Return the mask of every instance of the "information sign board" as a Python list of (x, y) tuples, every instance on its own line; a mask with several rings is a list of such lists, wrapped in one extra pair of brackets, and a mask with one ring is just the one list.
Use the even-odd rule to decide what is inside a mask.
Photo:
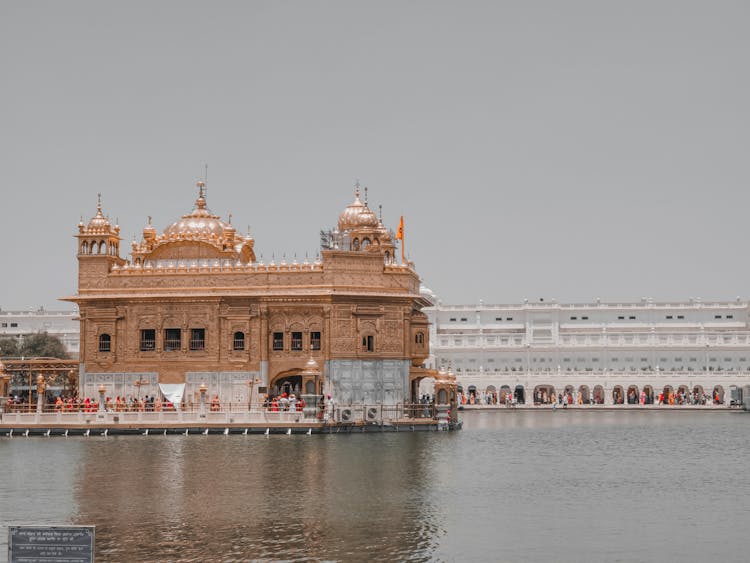
[(8, 551), (8, 563), (94, 563), (94, 546), (95, 526), (9, 526)]

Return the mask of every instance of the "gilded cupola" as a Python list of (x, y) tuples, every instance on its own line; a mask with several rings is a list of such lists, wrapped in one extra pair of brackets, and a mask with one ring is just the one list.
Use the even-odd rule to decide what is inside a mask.
[(204, 259), (211, 258), (228, 259), (245, 264), (255, 261), (254, 249), (254, 240), (250, 235), (244, 236), (238, 235), (235, 228), (231, 223), (231, 214), (228, 222), (222, 221), (218, 215), (214, 215), (207, 206), (204, 182), (198, 181), (198, 195), (192, 211), (166, 227), (161, 235), (157, 235), (150, 218), (147, 226), (143, 231), (142, 243), (134, 245), (133, 260), (136, 264), (145, 263), (149, 260), (174, 259)]
[(117, 225), (112, 226), (109, 218), (104, 215), (102, 208), (101, 194), (98, 193), (96, 213), (85, 226), (82, 219), (78, 225), (78, 252), (79, 256), (103, 255), (115, 258), (119, 260), (120, 227)]
[(103, 215), (101, 200), (101, 194), (98, 194), (97, 212), (94, 217), (91, 218), (86, 229), (90, 234), (99, 233), (103, 234), (109, 232), (111, 225), (109, 219)]
[(367, 199), (364, 204), (360, 199), (360, 194), (359, 183), (357, 183), (355, 190), (355, 198), (354, 202), (345, 208), (339, 217), (338, 228), (339, 232), (348, 231), (363, 227), (377, 227), (378, 223), (378, 217), (368, 208)]
[(365, 188), (365, 196), (364, 203), (360, 198), (360, 187), (358, 181), (355, 186), (355, 197), (354, 202), (347, 206), (339, 216), (337, 228), (333, 231), (323, 232), (322, 244), (324, 249), (333, 249), (355, 251), (381, 252), (384, 256), (386, 263), (390, 263), (393, 259), (395, 246), (393, 236), (390, 230), (384, 226), (382, 219), (375, 214), (369, 207), (367, 197), (367, 188)]

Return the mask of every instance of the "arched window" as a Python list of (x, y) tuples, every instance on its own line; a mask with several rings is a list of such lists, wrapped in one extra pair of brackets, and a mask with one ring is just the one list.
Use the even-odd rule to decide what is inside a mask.
[(111, 352), (111, 336), (107, 333), (99, 335), (99, 352)]
[(81, 246), (81, 254), (88, 254), (89, 246), (87, 241), (83, 241), (82, 245)]
[(367, 250), (371, 243), (369, 239), (368, 238), (364, 238), (362, 241), (361, 246), (362, 250)]
[(244, 332), (239, 331), (234, 333), (233, 340), (233, 351), (241, 351), (245, 349), (245, 336)]
[(424, 333), (420, 332), (417, 332), (415, 336), (415, 344), (419, 345), (423, 345), (424, 343)]
[(360, 246), (359, 239), (357, 238), (355, 238), (352, 243), (352, 247), (355, 251), (359, 250)]

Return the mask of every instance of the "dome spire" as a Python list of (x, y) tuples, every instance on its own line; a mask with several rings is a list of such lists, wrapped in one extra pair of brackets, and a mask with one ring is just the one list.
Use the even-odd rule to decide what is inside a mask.
[(204, 192), (205, 185), (205, 181), (199, 180), (196, 185), (199, 189), (199, 193), (198, 198), (196, 201), (196, 207), (199, 209), (205, 209), (206, 207), (205, 190)]
[(355, 196), (357, 200), (359, 199), (360, 195), (360, 183), (359, 179), (356, 179), (355, 188)]

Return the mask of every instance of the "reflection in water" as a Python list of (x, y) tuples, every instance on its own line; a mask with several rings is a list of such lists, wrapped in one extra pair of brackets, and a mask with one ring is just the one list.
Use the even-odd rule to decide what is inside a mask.
[(236, 558), (302, 559), (405, 558), (429, 559), (441, 531), (439, 507), (424, 484), (432, 481), (429, 468), (430, 434), (358, 436), (230, 436), (112, 437), (86, 449), (75, 493), (81, 501), (75, 523), (97, 523), (97, 555), (106, 560), (141, 560), (166, 559), (197, 560)]
[[(742, 542), (750, 516), (750, 477), (747, 471), (750, 447), (750, 414), (706, 412), (559, 411), (466, 412), (463, 432), (309, 436), (150, 436), (70, 438), (0, 438), (0, 521), (4, 524), (96, 524), (97, 561), (355, 560), (524, 561), (696, 561), (701, 560), (744, 561)], [(7, 542), (7, 530), (0, 530), (0, 542)], [(0, 555), (8, 548), (0, 543)]]

